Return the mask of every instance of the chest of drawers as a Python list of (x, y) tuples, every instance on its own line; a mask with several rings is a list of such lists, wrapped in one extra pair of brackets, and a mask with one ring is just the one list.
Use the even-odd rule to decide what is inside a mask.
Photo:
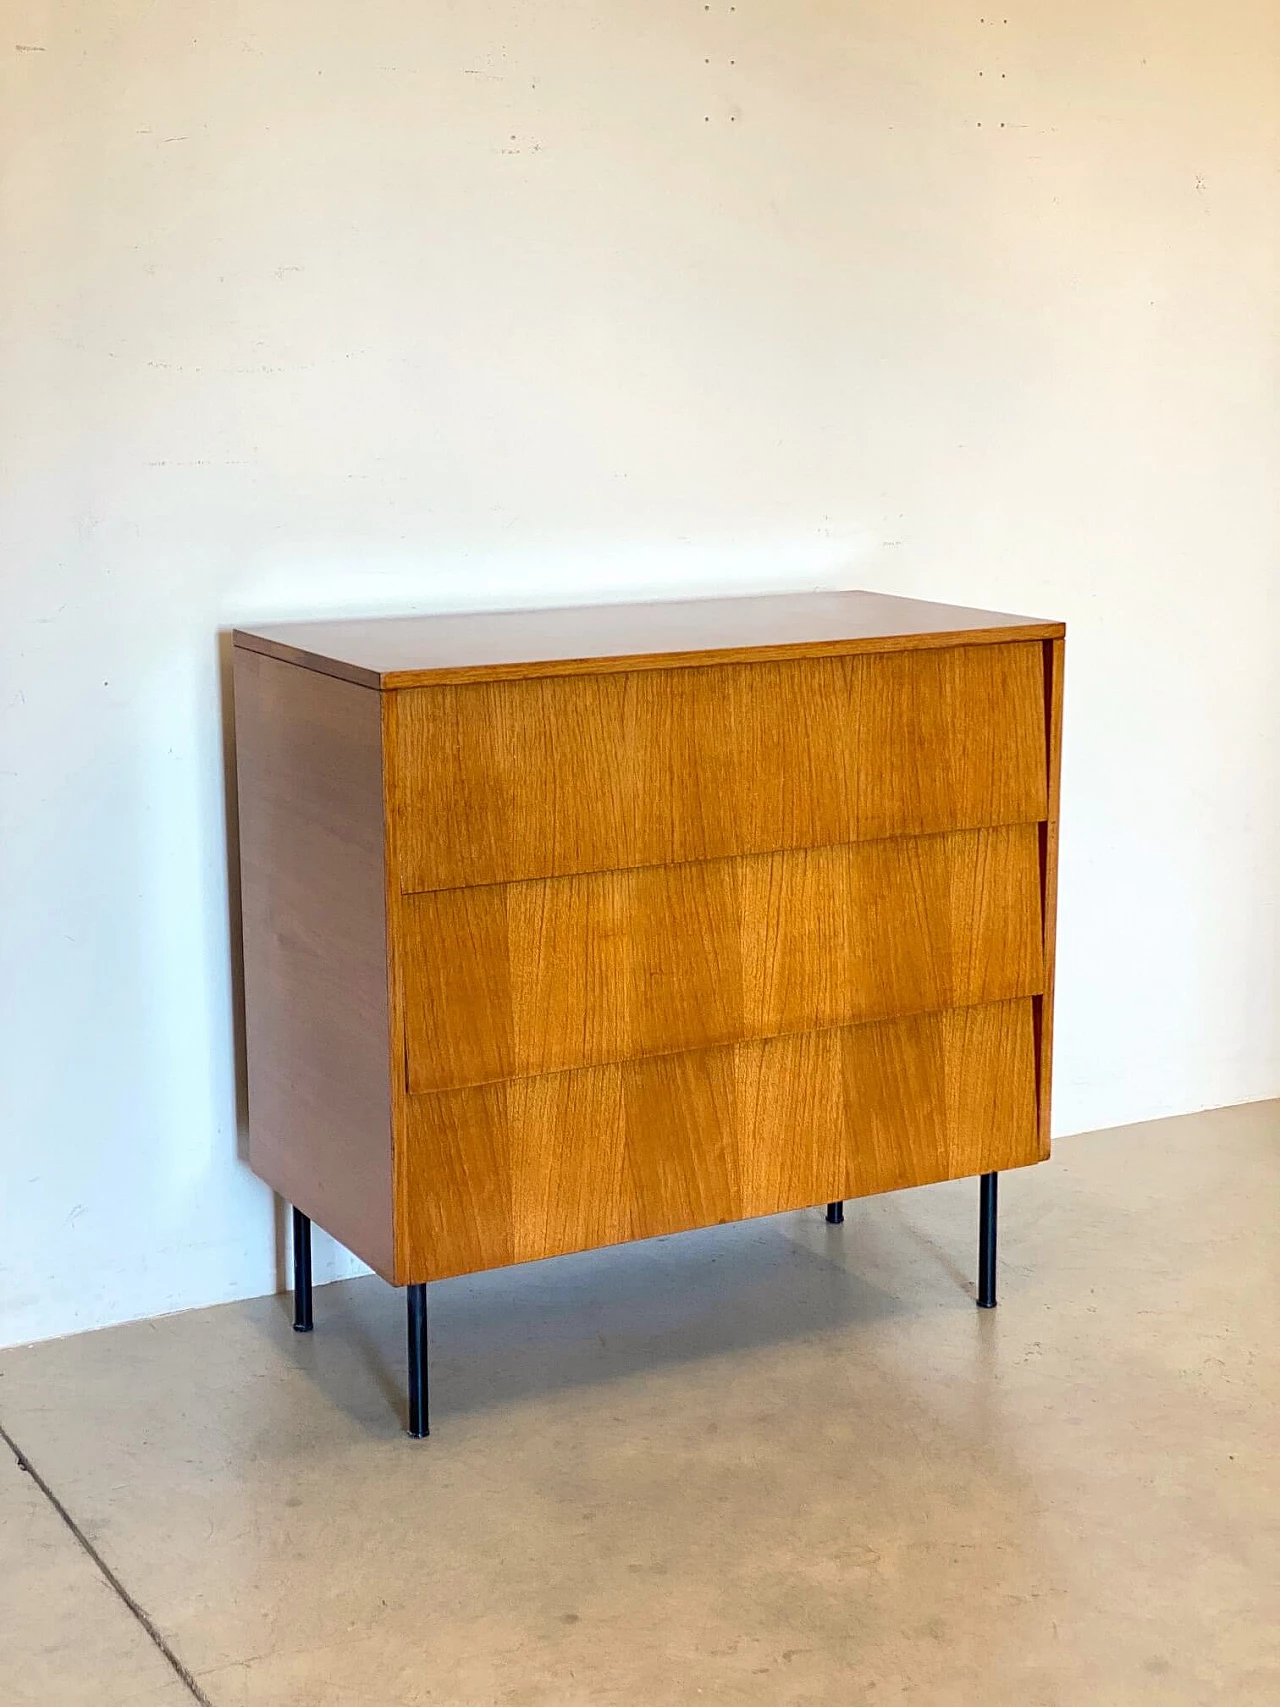
[(444, 1277), (826, 1202), (834, 1220), (844, 1199), (965, 1175), (984, 1175), (983, 1302), (993, 1302), (995, 1174), (1047, 1157), (1063, 625), (856, 592), (553, 611), (298, 624), (235, 634), (235, 708), (251, 1166), (294, 1207), (297, 1325), (310, 1326), (309, 1230), (312, 1218), (408, 1296), (411, 1432), (425, 1433), (425, 1284)]

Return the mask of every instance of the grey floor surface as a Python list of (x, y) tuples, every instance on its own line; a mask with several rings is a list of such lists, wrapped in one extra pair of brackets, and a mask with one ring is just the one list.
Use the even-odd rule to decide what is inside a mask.
[(402, 1433), (403, 1299), (373, 1278), (322, 1289), (313, 1337), (294, 1336), (284, 1298), (235, 1304), (0, 1353), (0, 1423), (66, 1515), (9, 1452), (0, 1451), (0, 1702), (5, 1707), (420, 1707), (659, 1707), (680, 1703), (1044, 1707), (1280, 1704), (1280, 1108), (1273, 1102), (1061, 1141), (1051, 1164), (1002, 1179), (1002, 1305), (990, 1314), (972, 1305), (977, 1186), (970, 1181), (852, 1205), (842, 1229), (809, 1212), (432, 1287), (433, 1438), (414, 1444)]

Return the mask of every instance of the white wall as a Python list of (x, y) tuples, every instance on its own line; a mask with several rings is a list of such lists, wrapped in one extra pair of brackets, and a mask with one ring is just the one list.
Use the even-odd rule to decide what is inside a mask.
[(861, 585), (1066, 618), (1070, 622), (1057, 1113), (1059, 1133), (1280, 1093), (1280, 675), (1276, 668), (1280, 464), (1280, 11), (1272, 0), (1002, 0), (996, 11), (925, 0), (124, 0), (3, 0), (0, 39), (0, 575), (0, 1344), (272, 1288), (276, 1276), (272, 1200), (237, 1160), (217, 631), (243, 619), (775, 587)]

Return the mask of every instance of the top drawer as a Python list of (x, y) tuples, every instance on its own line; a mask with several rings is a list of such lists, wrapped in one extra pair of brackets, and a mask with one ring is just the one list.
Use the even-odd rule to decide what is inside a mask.
[(402, 891), (417, 892), (899, 836), (1039, 821), (1048, 813), (1043, 643), (1031, 641), (888, 654), (424, 687), (397, 691), (391, 709), (391, 791), (394, 844)]

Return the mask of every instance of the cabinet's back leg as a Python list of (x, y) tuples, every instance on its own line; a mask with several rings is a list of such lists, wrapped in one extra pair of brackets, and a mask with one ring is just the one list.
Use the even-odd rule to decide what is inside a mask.
[(311, 1247), (311, 1220), (294, 1207), (292, 1211), (294, 1330), (298, 1332), (311, 1332), (313, 1327), (313, 1301)]
[(418, 1284), (407, 1287), (408, 1403), (408, 1433), (415, 1438), (426, 1438), (429, 1432), (427, 1361), (427, 1333), (426, 1284)]
[(997, 1173), (991, 1172), (980, 1177), (980, 1210), (977, 1305), (987, 1310), (996, 1306), (997, 1224)]
[(844, 1221), (844, 1204), (842, 1200), (828, 1203), (826, 1211), (826, 1222), (831, 1225), (841, 1225)]

